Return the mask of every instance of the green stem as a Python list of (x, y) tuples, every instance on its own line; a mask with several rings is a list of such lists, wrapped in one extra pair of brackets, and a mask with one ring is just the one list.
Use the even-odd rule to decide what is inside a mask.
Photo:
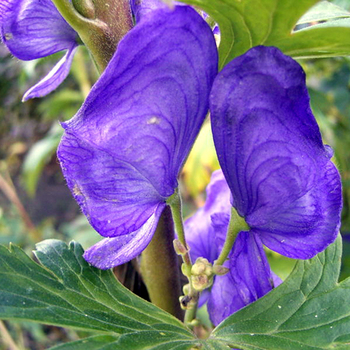
[(183, 261), (183, 266), (182, 270), (184, 274), (188, 279), (189, 283), (189, 290), (187, 295), (189, 299), (189, 301), (194, 301), (194, 303), (192, 302), (192, 307), (186, 310), (185, 317), (185, 324), (189, 325), (196, 315), (197, 303), (199, 296), (199, 292), (194, 289), (193, 286), (191, 274), (192, 264), (191, 258), (189, 254), (189, 248), (186, 241), (182, 217), (182, 206), (181, 197), (179, 193), (177, 188), (172, 196), (168, 198), (167, 202), (170, 206), (175, 227), (178, 239), (185, 249), (187, 251), (181, 254)]
[[(98, 0), (94, 2), (86, 2), (82, 1), (77, 11), (74, 5), (70, 0), (52, 0), (58, 10), (65, 19), (79, 35), (81, 39), (92, 55), (95, 62), (100, 73), (104, 71), (115, 51), (118, 43), (121, 39), (132, 27), (132, 19), (128, 0), (105, 1)], [(84, 4), (89, 15), (89, 19), (85, 17), (80, 13), (84, 13)]]
[(232, 249), (234, 243), (239, 232), (243, 231), (247, 231), (250, 229), (249, 227), (243, 218), (237, 213), (236, 209), (232, 207), (231, 212), (231, 216), (225, 242), (221, 252), (217, 260), (216, 260), (214, 265), (223, 265)]
[(183, 311), (180, 306), (179, 302), (179, 298), (181, 294), (180, 275), (178, 264), (178, 258), (173, 248), (174, 232), (173, 222), (169, 206), (166, 206), (161, 216), (155, 233), (150, 244), (142, 253), (141, 270), (151, 301), (156, 305), (181, 320), (183, 319)]

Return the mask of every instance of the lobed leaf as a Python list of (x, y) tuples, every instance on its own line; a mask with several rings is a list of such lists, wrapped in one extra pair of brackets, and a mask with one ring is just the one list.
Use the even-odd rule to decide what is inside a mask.
[(239, 311), (221, 323), (214, 331), (211, 338), (225, 342), (231, 346), (244, 350), (275, 350), (279, 349), (290, 350), (350, 349), (350, 278), (337, 284), (340, 268), (342, 247), (340, 235), (337, 240), (324, 251), (311, 260), (299, 261), (290, 276), (284, 283), (261, 299)]
[[(221, 33), (221, 41), (219, 49), (220, 68), (252, 47), (257, 45), (274, 46), (278, 47), (286, 54), (296, 58), (330, 57), (350, 54), (350, 28), (337, 19), (344, 17), (348, 17), (350, 13), (334, 5), (321, 3), (317, 0), (263, 0), (247, 0), (243, 1), (233, 0), (180, 0), (199, 7), (209, 14), (219, 25)], [(293, 31), (300, 20), (305, 24), (305, 20), (328, 20), (335, 27), (330, 30), (313, 25), (309, 31)], [(312, 7), (317, 4), (316, 8)]]
[(91, 266), (82, 258), (83, 250), (79, 243), (71, 242), (68, 247), (64, 242), (56, 240), (46, 240), (37, 245), (36, 255), (42, 266), (34, 262), (18, 247), (11, 245), (10, 250), (0, 245), (0, 319), (17, 319), (35, 321), (43, 323), (94, 331), (111, 332), (115, 335), (137, 332), (158, 332), (176, 336), (180, 340), (193, 341), (193, 335), (181, 322), (169, 314), (133, 294), (117, 281), (111, 271), (102, 271)]

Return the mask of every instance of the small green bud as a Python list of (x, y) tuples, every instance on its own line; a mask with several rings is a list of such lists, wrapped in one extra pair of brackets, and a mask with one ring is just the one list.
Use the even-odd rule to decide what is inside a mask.
[(196, 262), (195, 263), (192, 267), (191, 272), (192, 275), (205, 275), (209, 277), (213, 274), (213, 269), (212, 265), (207, 259), (203, 258), (197, 258)]
[(205, 275), (200, 275), (196, 276), (192, 276), (192, 285), (194, 289), (198, 291), (202, 291), (207, 288), (208, 288), (212, 285), (213, 281), (213, 278)]
[(181, 308), (184, 310), (189, 310), (193, 308), (196, 305), (197, 301), (196, 299), (191, 296), (187, 295), (183, 296), (182, 295), (179, 299)]
[(190, 284), (185, 284), (183, 287), (183, 291), (184, 295), (188, 295), (190, 290)]
[(186, 247), (177, 239), (176, 238), (173, 242), (174, 248), (177, 255), (186, 255), (184, 254), (188, 253), (188, 249), (186, 249)]
[(213, 270), (214, 274), (219, 275), (224, 275), (228, 273), (229, 272), (229, 268), (227, 268), (221, 265), (215, 265), (214, 263), (213, 268)]

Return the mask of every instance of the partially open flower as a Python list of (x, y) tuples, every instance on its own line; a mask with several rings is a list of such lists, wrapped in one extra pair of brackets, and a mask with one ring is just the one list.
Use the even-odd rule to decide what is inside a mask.
[(1, 0), (0, 7), (0, 33), (2, 40), (12, 54), (16, 57), (22, 60), (32, 60), (48, 56), (60, 51), (66, 50), (65, 54), (50, 72), (40, 81), (34, 86), (27, 91), (23, 97), (23, 101), (36, 97), (41, 97), (46, 95), (56, 89), (68, 75), (74, 54), (78, 45), (78, 35), (68, 24), (60, 14), (54, 5), (51, 0)]

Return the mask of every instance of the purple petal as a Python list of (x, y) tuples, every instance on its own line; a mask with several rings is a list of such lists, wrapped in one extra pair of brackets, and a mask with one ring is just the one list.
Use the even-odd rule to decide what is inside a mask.
[(192, 145), (207, 112), (209, 91), (217, 70), (217, 53), (213, 36), (209, 27), (195, 11), (188, 7), (176, 7), (174, 11), (166, 10), (155, 10), (129, 32), (118, 45), (118, 49), (105, 71), (97, 82), (83, 105), (74, 118), (64, 124), (65, 134), (59, 147), (58, 154), (68, 185), (94, 228), (102, 235), (108, 237), (123, 235), (136, 231), (150, 218), (160, 203), (164, 203), (177, 186), (177, 175)]
[(1, 0), (0, 11), (0, 33), (3, 41), (13, 55), (22, 60), (31, 60), (47, 56), (62, 50), (69, 49), (76, 45), (77, 34), (67, 23), (50, 0)]
[(161, 0), (130, 0), (130, 4), (132, 12), (135, 17), (136, 23), (139, 23), (140, 21), (146, 14), (151, 12), (157, 9), (169, 9), (169, 5), (164, 2)]
[[(324, 147), (317, 124), (310, 110), (308, 93), (305, 84), (305, 75), (300, 65), (274, 47), (256, 47), (227, 65), (218, 76), (213, 86), (211, 98), (211, 108), (214, 138), (219, 160), (233, 196), (233, 205), (241, 216), (245, 218), (252, 231), (261, 234), (261, 239), (269, 248), (293, 258), (308, 259), (327, 247), (336, 237), (339, 228), (341, 205), (341, 186), (339, 176), (330, 161), (329, 149)], [(306, 246), (300, 246), (302, 241)]]
[(236, 311), (262, 297), (272, 289), (273, 285), (273, 278), (271, 272), (261, 241), (258, 236), (248, 232), (240, 232), (235, 242), (229, 257), (229, 261), (224, 264), (231, 270), (225, 276), (216, 276), (208, 303), (208, 310), (210, 318), (214, 325), (217, 325)]
[[(186, 239), (190, 249), (191, 258), (193, 262), (199, 257), (207, 258), (212, 264), (220, 252), (215, 240), (216, 232), (215, 222), (213, 226), (212, 218), (217, 219), (219, 215), (225, 215), (229, 216), (231, 206), (230, 203), (230, 191), (221, 170), (218, 170), (212, 174), (211, 180), (207, 188), (207, 199), (204, 206), (202, 208), (198, 209), (196, 213), (185, 221), (185, 227)], [(224, 234), (225, 236), (227, 229), (227, 222), (225, 222)]]
[(42, 97), (48, 94), (57, 88), (63, 81), (69, 73), (71, 65), (77, 46), (72, 47), (74, 48), (69, 49), (66, 53), (61, 59), (54, 67), (44, 78), (31, 88), (27, 91), (23, 97), (23, 101), (26, 101), (32, 98)]
[(84, 252), (84, 258), (92, 265), (101, 269), (108, 269), (131, 260), (139, 255), (147, 246), (150, 242), (155, 231), (156, 230), (159, 218), (166, 204), (160, 204), (155, 210), (155, 211), (141, 228), (138, 230), (129, 234), (112, 238), (107, 238), (102, 240)]

